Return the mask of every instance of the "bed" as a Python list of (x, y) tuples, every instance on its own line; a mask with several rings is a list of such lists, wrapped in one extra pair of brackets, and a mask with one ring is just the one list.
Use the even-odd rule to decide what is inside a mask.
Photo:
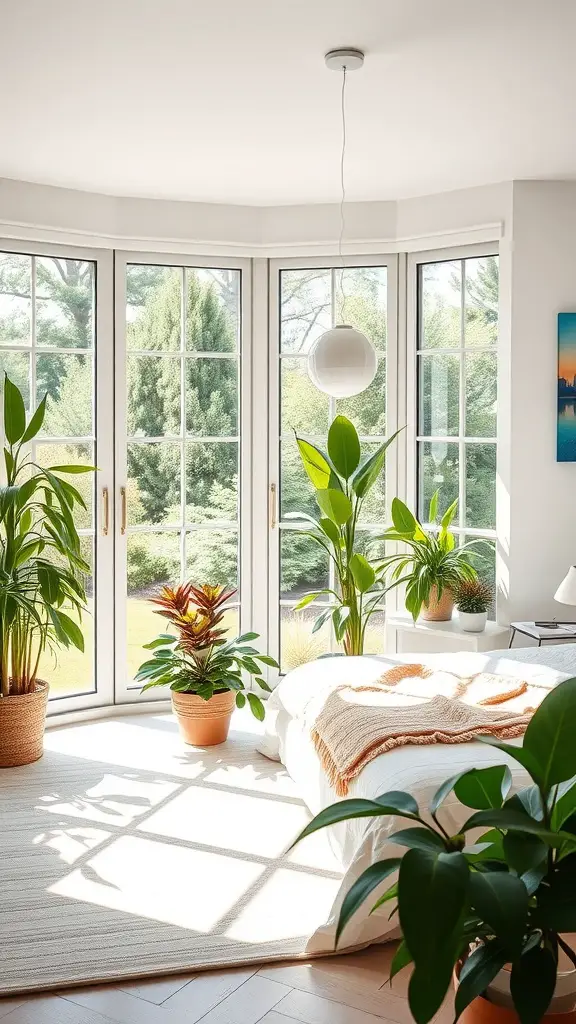
[[(303, 799), (313, 814), (339, 799), (325, 777), (310, 738), (311, 727), (329, 691), (344, 683), (371, 683), (388, 668), (403, 662), (414, 662), (415, 655), (388, 657), (366, 656), (362, 657), (321, 659), (295, 669), (284, 677), (268, 701), (265, 739), (260, 749), (267, 756), (279, 759), (297, 784)], [(433, 794), (442, 781), (461, 770), (506, 762), (511, 769), (514, 790), (529, 784), (529, 777), (517, 762), (487, 745), (474, 742), (456, 745), (404, 746), (383, 754), (367, 765), (350, 787), (349, 796), (372, 798), (389, 790), (407, 790), (414, 796), (422, 809), (426, 809)], [(427, 665), (465, 675), (481, 671), (510, 675), (529, 681), (547, 690), (576, 674), (576, 645), (566, 644), (481, 653), (418, 655), (418, 660)], [(357, 819), (329, 829), (331, 846), (341, 862), (344, 873), (342, 885), (328, 918), (310, 940), (309, 951), (316, 954), (334, 949), (334, 932), (341, 900), (355, 879), (374, 861), (398, 854), (399, 847), (388, 843), (388, 836), (402, 826), (400, 818)], [(339, 948), (356, 947), (397, 937), (395, 917), (390, 920), (390, 903), (372, 915), (368, 914), (373, 902), (369, 900), (346, 927)], [(470, 812), (453, 798), (447, 798), (442, 810), (442, 822), (454, 834)]]

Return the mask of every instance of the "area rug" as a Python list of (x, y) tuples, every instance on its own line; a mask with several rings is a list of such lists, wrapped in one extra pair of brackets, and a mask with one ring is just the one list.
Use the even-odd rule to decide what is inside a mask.
[(258, 737), (245, 713), (236, 715), (228, 742), (218, 747), (199, 749), (184, 746), (171, 715), (150, 712), (47, 730), (45, 756), (32, 766), (0, 771), (0, 808), (2, 859), (0, 874), (1, 995), (302, 957), (314, 932), (327, 922), (342, 876), (323, 833), (311, 837), (288, 854), (284, 851), (310, 818), (285, 769), (254, 752)]

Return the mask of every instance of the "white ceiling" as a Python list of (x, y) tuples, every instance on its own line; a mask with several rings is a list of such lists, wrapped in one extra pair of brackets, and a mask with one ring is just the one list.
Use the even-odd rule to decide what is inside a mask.
[(353, 200), (394, 199), (516, 178), (576, 177), (575, 89), (576, 0), (157, 0), (0, 0), (0, 176), (121, 195), (260, 205), (335, 201), (339, 188), (339, 77), (324, 67), (323, 52), (344, 43), (366, 49), (365, 69), (349, 77), (348, 197)]

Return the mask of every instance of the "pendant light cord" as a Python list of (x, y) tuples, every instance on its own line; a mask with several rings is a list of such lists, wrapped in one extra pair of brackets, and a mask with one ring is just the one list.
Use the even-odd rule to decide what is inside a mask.
[(343, 242), (345, 230), (345, 217), (344, 210), (346, 198), (345, 177), (345, 167), (346, 145), (347, 141), (346, 132), (346, 111), (345, 107), (346, 85), (346, 76), (347, 70), (345, 65), (343, 71), (341, 94), (341, 117), (342, 133), (340, 169), (341, 201), (340, 199), (340, 231), (338, 249), (339, 258), (341, 263), (341, 271), (340, 284), (342, 308), (342, 320), (344, 320), (345, 295), (344, 288), (344, 271)]

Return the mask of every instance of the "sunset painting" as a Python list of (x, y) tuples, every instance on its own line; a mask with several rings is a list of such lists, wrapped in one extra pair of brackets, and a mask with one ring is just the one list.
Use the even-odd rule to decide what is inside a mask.
[(557, 437), (557, 462), (576, 462), (576, 313), (559, 313), (558, 318), (558, 414)]

